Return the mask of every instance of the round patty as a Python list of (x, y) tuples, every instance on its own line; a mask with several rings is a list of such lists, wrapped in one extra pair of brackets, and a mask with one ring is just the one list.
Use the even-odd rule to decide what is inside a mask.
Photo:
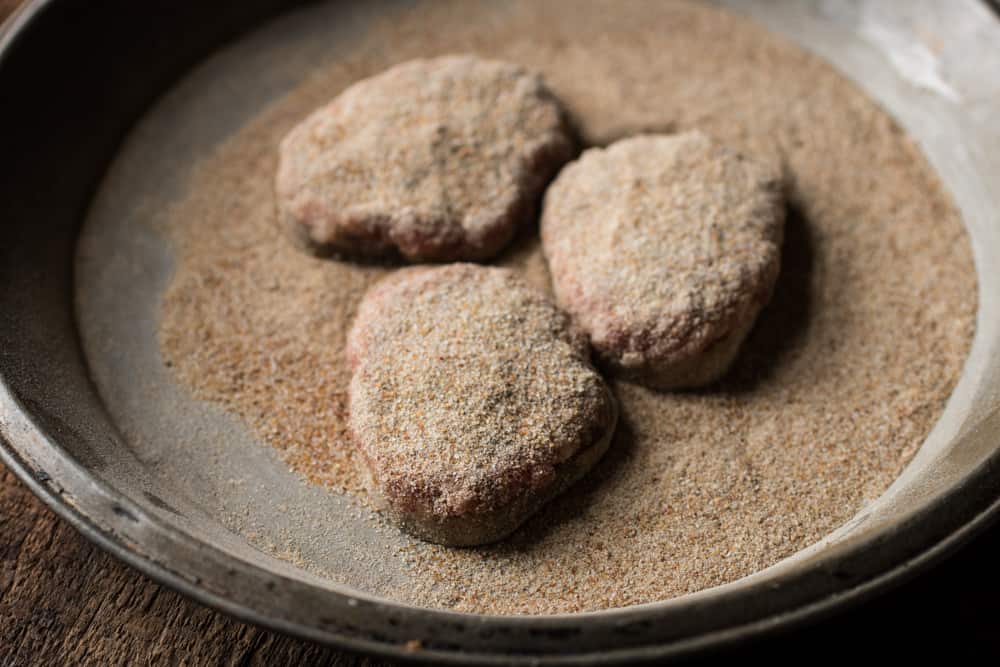
[(622, 375), (657, 389), (700, 386), (714, 381), (726, 371), (762, 307), (769, 301), (779, 270), (784, 220), (780, 167), (758, 163), (719, 144), (698, 132), (667, 136), (644, 135), (620, 141), (605, 149), (592, 149), (563, 169), (546, 194), (541, 226), (542, 243), (558, 301), (586, 332), (603, 362)]
[(426, 540), (454, 546), (482, 544), (504, 538), (542, 505), (578, 479), (599, 460), (608, 447), (617, 416), (615, 399), (590, 363), (586, 339), (542, 293), (524, 283), (509, 270), (454, 263), (445, 267), (402, 269), (374, 286), (363, 300), (349, 336), (347, 354), (354, 373), (350, 386), (350, 430), (370, 473), (370, 490), (391, 519), (407, 531)]
[(511, 240), (518, 225), (531, 214), (543, 190), (558, 168), (574, 155), (574, 146), (560, 107), (538, 75), (519, 66), (467, 56), (448, 56), (407, 62), (351, 86), (295, 127), (281, 142), (276, 187), (279, 216), (295, 237), (319, 255), (333, 252), (372, 257), (398, 254), (410, 261), (482, 260), (494, 255)]

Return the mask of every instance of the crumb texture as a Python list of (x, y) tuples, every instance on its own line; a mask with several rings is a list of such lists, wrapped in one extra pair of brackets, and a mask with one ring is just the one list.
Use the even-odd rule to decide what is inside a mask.
[(316, 252), (337, 251), (355, 255), (380, 256), (397, 251), (412, 261), (442, 261), (485, 258), (496, 254), (513, 236), (516, 227), (525, 221), (555, 170), (572, 155), (573, 147), (562, 112), (538, 75), (514, 64), (457, 55), (410, 61), (353, 84), (298, 125), (282, 140), (276, 184), (278, 206), (287, 228)]
[[(746, 330), (769, 299), (779, 270), (784, 215), (779, 164), (765, 165), (726, 148), (698, 131), (672, 135), (642, 135), (616, 142), (606, 149), (591, 149), (565, 168), (547, 192), (541, 223), (541, 239), (558, 301), (582, 325), (598, 353), (615, 369), (648, 385), (666, 387), (687, 384), (679, 371), (687, 364), (698, 365), (708, 349), (726, 337), (734, 351), (741, 341), (734, 333)], [(697, 378), (711, 382), (724, 366)]]
[[(476, 549), (452, 549), (404, 539), (377, 558), (397, 558), (411, 582), (370, 591), (412, 604), (463, 611), (508, 614), (576, 612), (656, 601), (721, 584), (760, 570), (820, 539), (884, 491), (927, 436), (955, 385), (975, 330), (976, 286), (970, 247), (958, 213), (925, 159), (892, 119), (826, 63), (743, 19), (699, 3), (568, 0), (486, 3), (461, 1), (421, 2), (389, 15), (343, 58), (322, 67), (192, 168), (187, 194), (170, 213), (167, 230), (175, 248), (176, 272), (163, 298), (160, 342), (164, 358), (196, 395), (237, 413), (296, 470), (313, 482), (366, 501), (360, 466), (348, 437), (346, 404), (350, 372), (344, 352), (346, 334), (366, 289), (390, 270), (382, 266), (311, 258), (289, 243), (275, 220), (274, 180), (279, 142), (303, 117), (349, 85), (407, 60), (463, 51), (540, 70), (588, 142), (646, 128), (698, 129), (737, 150), (782, 162), (788, 177), (789, 212), (775, 292), (725, 380), (711, 391), (661, 394), (621, 380), (611, 383), (622, 412), (613, 443), (588, 476), (550, 503), (501, 544)], [(498, 260), (532, 284), (545, 289), (550, 281), (534, 230), (527, 229)]]
[(527, 285), (512, 270), (453, 263), (442, 268), (401, 270), (380, 282), (366, 294), (348, 340), (347, 355), (354, 372), (350, 388), (350, 427), (378, 494), (407, 528), (440, 543), (465, 544), (499, 539), (538, 506), (533, 500), (547, 498), (572, 473), (575, 477), (585, 472), (571, 463), (603, 439), (613, 425), (612, 399), (603, 381), (590, 364), (586, 341), (543, 292)]

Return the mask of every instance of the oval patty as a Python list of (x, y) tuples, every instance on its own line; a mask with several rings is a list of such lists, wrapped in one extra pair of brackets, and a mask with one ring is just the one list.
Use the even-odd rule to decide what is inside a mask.
[(560, 166), (572, 157), (574, 149), (560, 106), (536, 74), (516, 65), (464, 55), (409, 61), (353, 85), (301, 122), (282, 140), (276, 183), (277, 205), (282, 222), (306, 247), (319, 254), (338, 253), (371, 257), (397, 254), (410, 261), (482, 260), (494, 255), (510, 241), (518, 225), (530, 216), (545, 186)]
[(729, 366), (762, 307), (769, 301), (779, 270), (784, 218), (780, 169), (747, 158), (697, 132), (668, 136), (644, 135), (620, 141), (605, 149), (592, 149), (564, 168), (547, 192), (541, 224), (542, 242), (558, 302), (587, 333), (602, 362), (619, 374), (657, 389), (699, 386), (717, 380)]
[(392, 520), (413, 535), (447, 545), (472, 545), (498, 540), (511, 532), (536, 510), (583, 475), (607, 450), (618, 413), (612, 394), (589, 362), (586, 340), (545, 296), (507, 270), (455, 263), (441, 268), (413, 268), (399, 271), (374, 286), (364, 298), (348, 339), (348, 356), (354, 372), (350, 387), (350, 429), (370, 473), (370, 490)]

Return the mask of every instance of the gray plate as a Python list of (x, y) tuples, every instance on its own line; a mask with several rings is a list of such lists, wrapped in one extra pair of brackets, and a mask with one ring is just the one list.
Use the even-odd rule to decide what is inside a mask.
[[(288, 68), (270, 66), (288, 35), (295, 35), (301, 57), (330, 53), (328, 45), (309, 42), (309, 24), (324, 13), (336, 17), (342, 47), (384, 3), (311, 7), (292, 14), (233, 46), (156, 104), (119, 153), (119, 141), (151, 99), (208, 52), (288, 4), (258, 0), (228, 9), (158, 2), (138, 10), (123, 1), (80, 10), (70, 1), (34, 1), (10, 26), (0, 45), (0, 126), (25, 130), (0, 139), (0, 216), (7, 236), (0, 254), (0, 428), (2, 457), (52, 508), (109, 551), (170, 586), (237, 616), (298, 635), (364, 651), (442, 661), (619, 661), (662, 658), (770, 631), (853, 602), (911, 573), (961, 542), (995, 513), (1000, 492), (1000, 194), (989, 185), (1000, 177), (1000, 126), (989, 124), (1000, 108), (1000, 27), (988, 8), (972, 0), (949, 2), (730, 0), (723, 2), (827, 58), (894, 114), (921, 145), (959, 204), (972, 240), (980, 285), (980, 309), (973, 349), (945, 413), (909, 467), (884, 495), (823, 541), (752, 577), (678, 599), (613, 611), (546, 617), (489, 617), (433, 611), (398, 604), (364, 593), (405, 576), (395, 570), (352, 565), (342, 542), (361, 550), (378, 547), (378, 539), (353, 505), (297, 481), (233, 419), (176, 389), (158, 361), (155, 338), (156, 299), (169, 275), (171, 258), (153, 230), (128, 224), (142, 193), (159, 192), (166, 202), (180, 186), (170, 166), (143, 161), (143, 144), (163, 139), (184, 112), (212, 120), (191, 125), (176, 153), (186, 161), (240, 125), (259, 105), (293, 86)], [(228, 57), (260, 70), (260, 86), (214, 99), (203, 94)], [(351, 586), (333, 583), (320, 566), (300, 567), (270, 554), (285, 539), (310, 563), (332, 563)], [(282, 513), (280, 506), (309, 506), (328, 519), (318, 533), (310, 516)], [(116, 248), (112, 262), (87, 263), (88, 249)], [(421, 639), (424, 649), (414, 656), (402, 648), (410, 639)], [(920, 39), (930, 28), (938, 40), (934, 53)], [(253, 531), (232, 516), (252, 517)]]

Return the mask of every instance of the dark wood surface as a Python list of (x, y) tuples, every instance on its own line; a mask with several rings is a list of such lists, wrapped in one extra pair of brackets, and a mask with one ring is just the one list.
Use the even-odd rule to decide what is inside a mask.
[[(383, 664), (303, 642), (241, 623), (167, 590), (93, 546), (38, 501), (11, 473), (0, 465), (0, 665), (138, 665), (155, 664), (222, 665), (329, 665), (358, 667)], [(863, 606), (813, 626), (717, 656), (732, 659), (778, 659), (809, 654), (821, 646), (824, 653), (848, 657), (863, 648), (866, 654), (924, 656), (930, 651), (946, 650), (953, 659), (958, 653), (979, 660), (1000, 659), (1000, 528), (994, 528), (937, 568), (901, 588)]]
[(49, 511), (6, 469), (0, 466), (0, 665), (134, 665), (157, 664), (222, 665), (283, 665), (320, 664), (357, 667), (378, 664), (305, 642), (301, 642), (242, 623), (193, 602), (162, 587), (98, 549)]
[[(0, 466), (0, 667), (35, 664), (112, 665), (176, 664), (199, 665), (323, 665), (354, 666), (383, 664), (297, 640), (241, 623), (167, 590), (93, 546), (41, 504), (8, 470)], [(962, 655), (984, 665), (1000, 658), (1000, 528), (994, 528), (934, 570), (874, 601), (816, 625), (738, 649), (725, 657), (777, 659), (820, 653), (845, 657), (867, 655), (926, 657), (939, 651), (954, 659)], [(12, 10), (19, 0), (0, 0), (0, 20)]]
[[(27, 665), (328, 665), (358, 667), (384, 664), (293, 639), (240, 622), (191, 601), (159, 585), (95, 547), (43, 505), (4, 466), (0, 465), (0, 667)], [(0, 0), (0, 23), (13, 12), (22, 0)]]
[(15, 7), (19, 5), (21, 0), (0, 0), (0, 22), (2, 22), (3, 18), (11, 13)]

